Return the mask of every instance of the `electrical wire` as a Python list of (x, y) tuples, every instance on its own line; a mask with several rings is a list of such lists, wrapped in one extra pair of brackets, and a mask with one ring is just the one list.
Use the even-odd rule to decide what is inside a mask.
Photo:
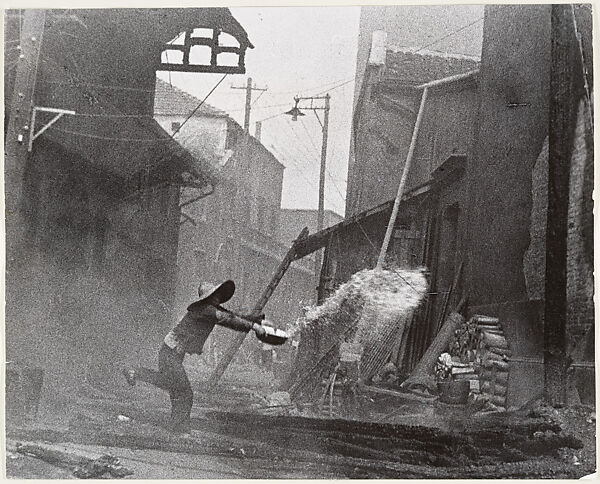
[(411, 53), (415, 54), (444, 40), (462, 31), (469, 27), (478, 23), (484, 19), (484, 17), (481, 17), (445, 35), (421, 47)]
[(253, 107), (259, 100), (266, 91), (262, 90), (264, 91), (261, 91), (257, 98), (253, 102), (251, 105)]
[(310, 91), (324, 88), (328, 86), (337, 84), (337, 83), (349, 81), (354, 80), (354, 76), (350, 79), (340, 79), (322, 84), (303, 89), (296, 89), (292, 90), (280, 91), (271, 92), (271, 94), (292, 94), (309, 92)]
[[(335, 181), (328, 168), (326, 166), (325, 169), (327, 175), (340, 196), (345, 203), (345, 198), (342, 194), (341, 191), (335, 182)], [(303, 120), (300, 117), (300, 120), (301, 124), (306, 132), (313, 147), (317, 153), (318, 155), (318, 149), (314, 143), (306, 126)]]
[[(312, 155), (310, 153), (310, 149), (305, 143), (299, 136), (293, 128), (290, 121), (286, 119), (287, 123), (287, 126), (294, 135), (298, 140), (303, 150), (305, 155), (308, 160), (312, 159)], [(342, 192), (339, 188), (335, 182), (334, 178), (331, 174), (326, 167), (326, 174), (332, 183), (338, 194), (341, 198), (345, 204), (345, 198), (342, 193)], [(315, 161), (317, 170), (320, 170), (319, 162), (316, 158)]]
[[(151, 93), (155, 91), (151, 89), (146, 89), (129, 87), (119, 86), (107, 85), (92, 83), (88, 83), (78, 82), (79, 85), (102, 89), (118, 90), (127, 91), (133, 91)], [(73, 86), (73, 83), (68, 83), (56, 81), (52, 81), (41, 79), (39, 81), (49, 84)]]
[(327, 93), (337, 89), (346, 85), (355, 80), (354, 78), (351, 79), (346, 81), (338, 85), (321, 92), (315, 95), (316, 96), (320, 96)]
[(174, 138), (175, 134), (177, 134), (181, 129), (198, 110), (204, 103), (208, 98), (218, 87), (224, 80), (228, 75), (226, 72), (222, 77), (204, 98), (192, 112), (188, 116), (171, 135), (171, 138)]
[[(264, 106), (260, 106), (253, 109), (265, 109), (279, 107), (283, 107), (290, 106), (290, 103), (283, 103), (279, 104)], [(245, 110), (245, 108), (240, 108), (238, 109), (230, 109), (226, 111), (228, 112), (240, 112)]]
[(299, 164), (295, 161), (294, 156), (290, 156), (289, 151), (287, 155), (282, 151), (284, 151), (282, 147), (277, 147), (271, 144), (271, 148), (276, 151), (283, 160), (292, 162), (300, 174), (305, 180), (309, 185), (316, 189), (318, 187), (306, 176), (305, 172)]
[(263, 122), (269, 120), (270, 120), (277, 117), (286, 114), (284, 113), (279, 113), (274, 115), (273, 115), (263, 119), (262, 119), (257, 122)]
[(69, 130), (64, 129), (53, 126), (48, 128), (50, 130), (57, 131), (72, 135), (85, 137), (94, 139), (98, 139), (110, 141), (129, 142), (150, 142), (165, 141), (169, 141), (173, 138), (129, 138), (125, 137), (121, 138), (115, 137), (110, 137), (97, 135)]

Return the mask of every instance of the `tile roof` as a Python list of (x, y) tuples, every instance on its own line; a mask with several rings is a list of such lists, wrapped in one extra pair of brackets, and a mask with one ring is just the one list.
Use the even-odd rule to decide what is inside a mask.
[(398, 48), (388, 48), (386, 58), (386, 78), (401, 82), (408, 85), (417, 85), (478, 69), (480, 65), (479, 58), (470, 56), (423, 50), (416, 53), (411, 52), (410, 49)]
[[(201, 100), (188, 93), (157, 78), (155, 88), (154, 115), (189, 115), (200, 104)], [(204, 102), (195, 115), (199, 115), (221, 117), (227, 117), (227, 113), (216, 108)]]

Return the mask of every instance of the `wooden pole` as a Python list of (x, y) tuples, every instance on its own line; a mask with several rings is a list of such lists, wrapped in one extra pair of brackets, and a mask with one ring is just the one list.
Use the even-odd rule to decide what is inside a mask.
[(250, 76), (247, 80), (246, 93), (245, 106), (244, 127), (244, 131), (249, 134), (250, 118), (251, 105), (252, 89), (252, 79)]
[(377, 262), (376, 269), (380, 270), (383, 266), (394, 227), (399, 209), (400, 202), (403, 195), (415, 148), (418, 134), (423, 114), (429, 88), (425, 87), (422, 94), (421, 101), (413, 132), (409, 149), (399, 185), (397, 194), (385, 235), (381, 250)]
[[(324, 195), (325, 185), (326, 163), (328, 136), (328, 130), (330, 106), (330, 95), (326, 94), (325, 98), (324, 115), (324, 120), (322, 130), (322, 146), (320, 167), (319, 190), (318, 204), (317, 223), (317, 233), (323, 229), (324, 221)], [(321, 249), (318, 249), (315, 254), (315, 280), (319, 286), (322, 260), (322, 253)]]
[(258, 88), (252, 86), (252, 79), (253, 78), (249, 77), (245, 87), (236, 87), (232, 86), (231, 89), (242, 89), (246, 91), (245, 103), (244, 120), (244, 125), (243, 129), (246, 134), (249, 134), (250, 128), (250, 120), (252, 95), (252, 91), (267, 91), (267, 88)]
[(571, 29), (572, 23), (568, 4), (562, 5), (556, 4), (551, 7), (551, 58), (549, 123), (548, 196), (546, 243), (546, 268), (544, 322), (544, 391), (546, 400), (553, 405), (560, 406), (566, 404), (567, 372), (566, 341), (567, 295), (567, 248), (570, 163), (572, 147), (572, 115), (575, 98), (573, 94), (573, 74), (570, 61), (573, 33)]
[(25, 169), (27, 160), (28, 138), (32, 132), (29, 128), (34, 101), (34, 93), (36, 82), (39, 59), (46, 15), (45, 10), (27, 9), (24, 13), (20, 42), (21, 52), (16, 70), (10, 110), (8, 114), (7, 129), (5, 144), (5, 199), (7, 267), (9, 273), (14, 262), (18, 262), (18, 248), (22, 245), (24, 224), (21, 215), (22, 194)]

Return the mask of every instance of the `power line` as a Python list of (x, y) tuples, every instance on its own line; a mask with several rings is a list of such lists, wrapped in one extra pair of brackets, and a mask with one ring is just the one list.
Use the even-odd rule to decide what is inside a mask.
[(253, 102), (251, 106), (254, 107), (254, 106), (266, 91), (266, 90), (262, 91), (261, 91), (257, 98)]
[[(72, 87), (76, 84), (83, 86), (94, 87), (94, 88), (115, 90), (130, 91), (144, 92), (149, 93), (156, 92), (152, 89), (147, 89), (130, 87), (109, 85), (98, 84), (94, 83), (78, 82), (70, 82), (70, 83), (40, 79), (40, 81), (48, 84), (63, 85)], [(54, 62), (51, 58), (50, 60)]]
[[(335, 182), (335, 181), (329, 170), (326, 165), (325, 170), (332, 183), (338, 192), (338, 193), (342, 198), (345, 202), (345, 198), (342, 194), (341, 191)], [(300, 117), (300, 121), (308, 136), (311, 143), (318, 155), (318, 149), (315, 144), (303, 120)]]
[(47, 129), (51, 130), (58, 131), (68, 134), (78, 136), (86, 137), (94, 139), (98, 139), (112, 141), (135, 142), (148, 142), (165, 141), (169, 141), (172, 139), (170, 137), (166, 138), (129, 138), (123, 137), (123, 138), (103, 136), (80, 132), (63, 129), (53, 126)]
[(312, 157), (312, 155), (308, 152), (310, 151), (308, 147), (301, 139), (292, 127), (291, 122), (287, 117), (286, 120), (286, 126), (294, 135), (297, 139), (304, 151), (305, 156), (309, 159), (313, 158)]
[[(298, 136), (293, 130), (289, 120), (287, 119), (286, 118), (286, 122), (285, 126), (296, 136), (298, 140), (301, 144), (300, 146), (301, 146), (304, 152), (304, 156), (309, 160), (312, 158), (308, 152), (308, 147), (303, 144), (301, 140)], [(298, 169), (303, 171), (301, 172), (306, 173), (301, 167), (297, 165)], [(312, 181), (311, 184), (314, 188), (317, 188), (315, 184)]]
[[(261, 106), (253, 109), (265, 109), (279, 107), (283, 107), (290, 106), (290, 105), (289, 101), (288, 103), (274, 104), (276, 105)], [(244, 111), (244, 108), (235, 108), (237, 109), (233, 109), (225, 110), (228, 112), (239, 112)]]
[[(339, 79), (337, 80), (318, 85), (302, 89), (298, 89), (282, 91), (276, 91), (270, 94), (282, 94), (301, 93), (305, 93), (314, 90), (324, 88), (324, 87), (347, 81), (347, 79)], [(350, 79), (350, 80), (354, 80), (354, 77)]]
[(263, 122), (274, 118), (286, 114), (284, 113), (280, 113), (273, 115), (258, 121), (259, 122)]
[(316, 94), (316, 96), (319, 96), (326, 93), (337, 89), (346, 85), (355, 80), (354, 78), (351, 79), (346, 81), (338, 85)]
[[(341, 191), (337, 185), (334, 178), (329, 170), (326, 165), (325, 170), (327, 175), (338, 194), (345, 203), (345, 198)], [(317, 157), (318, 155), (318, 149), (314, 143), (311, 136), (302, 119), (300, 119), (301, 123), (307, 134), (312, 145), (316, 152)], [(291, 126), (288, 119), (288, 123), (290, 126), (290, 128), (294, 134), (298, 139), (298, 140), (302, 142), (296, 132), (291, 127)], [(310, 160), (310, 154), (309, 157)]]
[(484, 17), (481, 17), (447, 34), (437, 39), (432, 42), (421, 47), (417, 50), (411, 53), (415, 54), (442, 41), (471, 26), (476, 24), (484, 19)]
[(226, 72), (219, 81), (215, 85), (199, 104), (178, 127), (171, 135), (171, 138), (173, 138), (189, 120), (195, 113), (204, 103), (208, 98), (218, 87), (222, 82), (228, 75)]
[(297, 162), (295, 161), (294, 156), (290, 156), (289, 151), (287, 155), (283, 152), (283, 148), (281, 147), (279, 148), (271, 144), (272, 149), (278, 153), (279, 157), (287, 161), (292, 162), (300, 174), (305, 180), (309, 185), (316, 189), (317, 188), (313, 181), (312, 181), (306, 176), (305, 172)]

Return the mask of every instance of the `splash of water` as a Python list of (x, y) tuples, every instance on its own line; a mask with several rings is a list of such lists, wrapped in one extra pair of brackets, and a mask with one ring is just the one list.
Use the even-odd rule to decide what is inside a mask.
[(357, 272), (320, 305), (306, 308), (306, 315), (287, 331), (292, 335), (304, 329), (321, 331), (338, 322), (341, 316), (357, 318), (354, 342), (364, 342), (377, 339), (384, 335), (391, 321), (396, 321), (416, 309), (423, 299), (428, 289), (425, 268), (411, 269), (387, 268), (389, 269), (367, 269)]

